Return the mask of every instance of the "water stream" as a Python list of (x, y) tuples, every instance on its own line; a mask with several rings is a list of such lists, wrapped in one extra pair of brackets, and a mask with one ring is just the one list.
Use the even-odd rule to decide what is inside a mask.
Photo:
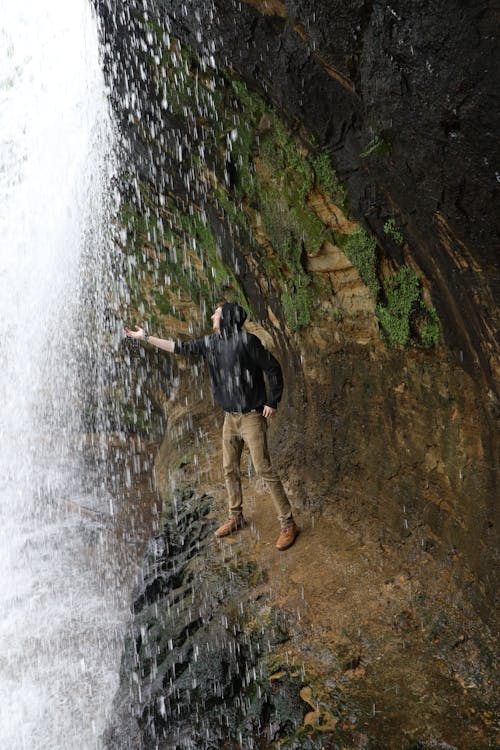
[(0, 13), (0, 599), (0, 749), (9, 750), (97, 749), (116, 683), (127, 596), (113, 574), (113, 565), (122, 564), (113, 527), (113, 502), (98, 471), (90, 471), (83, 457), (81, 413), (86, 399), (82, 382), (96, 389), (90, 402), (98, 406), (100, 381), (95, 375), (98, 356), (96, 326), (105, 304), (108, 213), (112, 160), (112, 126), (100, 62), (96, 21), (88, 0), (51, 0), (47, 2), (4, 0)]

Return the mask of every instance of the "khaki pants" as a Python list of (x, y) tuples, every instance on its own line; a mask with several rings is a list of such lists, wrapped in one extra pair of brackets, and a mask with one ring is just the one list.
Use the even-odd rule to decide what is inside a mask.
[(244, 443), (248, 446), (254, 468), (258, 476), (264, 479), (271, 493), (282, 529), (290, 524), (293, 519), (291, 506), (280, 480), (272, 468), (267, 443), (267, 420), (258, 412), (243, 413), (226, 413), (223, 428), (223, 465), (225, 481), (229, 500), (229, 510), (230, 516), (235, 517), (242, 515), (242, 494), (240, 474), (240, 460)]

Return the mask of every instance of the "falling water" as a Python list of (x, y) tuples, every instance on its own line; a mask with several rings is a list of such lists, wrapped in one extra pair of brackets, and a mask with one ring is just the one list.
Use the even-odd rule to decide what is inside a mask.
[(7, 750), (48, 750), (97, 747), (115, 685), (120, 636), (124, 617), (123, 596), (112, 583), (106, 526), (112, 504), (98, 475), (86, 469), (77, 437), (81, 433), (82, 383), (92, 382), (99, 320), (109, 241), (103, 229), (109, 210), (112, 130), (99, 58), (96, 22), (88, 0), (52, 0), (48, 2), (3, 0), (0, 15), (0, 614), (0, 748)]

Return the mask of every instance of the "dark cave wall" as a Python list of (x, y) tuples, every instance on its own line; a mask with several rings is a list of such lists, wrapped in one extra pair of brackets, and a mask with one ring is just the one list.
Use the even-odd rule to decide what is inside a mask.
[[(429, 552), (449, 576), (449, 611), (432, 601), (437, 619), (450, 615), (451, 648), (456, 655), (467, 634), (454, 583), (487, 626), (495, 615), (498, 436), (498, 185), (498, 14), (491, 3), (323, 1), (146, 0), (142, 3), (95, 0), (100, 12), (107, 78), (122, 138), (123, 252), (132, 256), (129, 306), (118, 313), (130, 324), (146, 321), (152, 333), (183, 338), (207, 330), (207, 315), (224, 281), (246, 306), (283, 366), (287, 389), (271, 434), (274, 459), (305, 525), (323, 515), (375, 544), (412, 578)], [(164, 530), (147, 555), (142, 590), (134, 602), (135, 619), (125, 648), (120, 685), (105, 742), (109, 748), (241, 746), (241, 731), (265, 747), (300, 728), (304, 708), (291, 681), (270, 687), (268, 676), (276, 665), (260, 662), (288, 633), (263, 616), (267, 599), (254, 598), (257, 571), (221, 566), (208, 543), (215, 521), (210, 519), (210, 483), (196, 490), (179, 485), (191, 451), (203, 449), (202, 433), (216, 418), (201, 367), (172, 358), (160, 370), (161, 354), (138, 350), (136, 386), (149, 409), (167, 417), (166, 435), (156, 466), (157, 482), (165, 491)], [(425, 303), (438, 309), (441, 337), (437, 346), (390, 347), (382, 339), (376, 301), (343, 250), (356, 220), (376, 239), (376, 275), (380, 286), (398, 268), (417, 270)], [(348, 192), (343, 214), (319, 180), (318, 160), (325, 145)], [(278, 248), (284, 223), (303, 220), (301, 248)], [(303, 287), (312, 299), (300, 324), (295, 326), (285, 303), (295, 296), (298, 314)], [(225, 148), (233, 124), (252, 145)], [(306, 736), (293, 747), (329, 747), (329, 741)], [(192, 655), (205, 644), (214, 644), (209, 660)], [(273, 226), (265, 212), (274, 205), (283, 220)], [(162, 106), (161, 90), (168, 77), (170, 106)], [(445, 747), (434, 740), (410, 743), (407, 747)], [(310, 197), (318, 201), (323, 225), (319, 230)], [(250, 621), (241, 620), (235, 603), (249, 607)], [(348, 227), (339, 232), (325, 226), (340, 218)], [(391, 218), (403, 240), (383, 229)], [(364, 747), (388, 747), (375, 736)], [(302, 189), (308, 208), (293, 203)], [(177, 483), (171, 510), (167, 493)], [(192, 158), (205, 145), (205, 161)], [(294, 727), (279, 725), (280, 712)], [(250, 709), (241, 712), (242, 691)], [(440, 734), (432, 719), (426, 731)], [(264, 623), (254, 635), (251, 622)], [(143, 357), (153, 366), (138, 368)], [(404, 747), (399, 735), (392, 746)]]
[[(400, 265), (403, 252), (382, 233), (383, 222), (394, 215), (408, 242), (412, 258), (428, 279), (431, 295), (441, 317), (445, 339), (461, 363), (491, 386), (498, 383), (498, 355), (496, 343), (499, 285), (498, 258), (500, 219), (498, 208), (500, 177), (498, 134), (500, 104), (496, 73), (499, 68), (498, 12), (490, 2), (467, 4), (445, 0), (415, 4), (364, 2), (235, 2), (220, 0), (209, 5), (197, 3), (154, 3), (159, 18), (168, 17), (190, 43), (214, 55), (219, 65), (237, 70), (250, 85), (263, 91), (280, 106), (293, 125), (305, 124), (330, 150), (340, 174), (347, 184), (352, 212), (370, 227), (385, 254)], [(381, 144), (364, 157), (373, 142)]]
[[(199, 207), (207, 214), (218, 256), (228, 268), (237, 269), (237, 281), (255, 316), (269, 333), (286, 372), (287, 392), (274, 442), (280, 466), (287, 474), (297, 503), (306, 510), (321, 510), (333, 502), (353, 524), (364, 515), (376, 519), (384, 533), (403, 539), (408, 532), (421, 534), (423, 543), (453, 558), (464, 583), (472, 570), (473, 592), (486, 619), (490, 614), (497, 455), (498, 306), (498, 182), (496, 174), (499, 103), (494, 77), (499, 60), (495, 12), (488, 2), (465, 7), (446, 1), (411, 6), (370, 2), (284, 3), (279, 0), (188, 2), (150, 0), (144, 7), (99, 3), (108, 50), (107, 67), (128, 157), (133, 159), (139, 177), (157, 193), (173, 196), (175, 212)], [(376, 236), (379, 277), (405, 264), (419, 270), (425, 292), (439, 312), (442, 340), (439, 350), (388, 352), (374, 333), (378, 325), (363, 308), (357, 308), (345, 322), (317, 320), (297, 332), (288, 327), (274, 279), (260, 264), (248, 233), (236, 231), (213, 199), (200, 172), (193, 178), (192, 165), (176, 156), (179, 145), (192, 152), (214, 127), (213, 121), (162, 108), (157, 97), (158, 81), (144, 63), (144, 55), (155, 54), (141, 22), (145, 10), (159, 29), (198, 51), (201, 68), (242, 79), (274, 105), (291, 132), (300, 136), (304, 128), (327, 148), (347, 189), (350, 213)], [(405, 240), (398, 244), (383, 230), (388, 218), (394, 218)], [(192, 294), (192, 316), (201, 331), (200, 295)], [(140, 212), (151, 214), (157, 209), (141, 199)], [(204, 300), (209, 306), (216, 290), (206, 287)], [(336, 293), (323, 284), (325, 302)], [(223, 181), (220, 164), (207, 160)], [(155, 243), (142, 238), (154, 256)], [(277, 324), (270, 319), (270, 307), (277, 317)]]

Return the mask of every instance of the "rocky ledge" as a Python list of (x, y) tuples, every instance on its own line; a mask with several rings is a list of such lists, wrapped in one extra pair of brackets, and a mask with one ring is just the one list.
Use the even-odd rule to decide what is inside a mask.
[(453, 579), (453, 560), (436, 562), (430, 538), (424, 546), (409, 536), (403, 543), (380, 542), (377, 520), (368, 518), (346, 525), (339, 514), (297, 513), (301, 532), (294, 546), (284, 554), (273, 548), (278, 528), (269, 496), (250, 478), (244, 479), (245, 510), (249, 525), (237, 535), (217, 542), (212, 533), (218, 517), (225, 517), (225, 499), (221, 476), (198, 456), (210, 456), (212, 463), (221, 459), (212, 446), (214, 434), (207, 431), (196, 456), (186, 454), (182, 440), (176, 457), (169, 450), (174, 471), (158, 475), (166, 507), (161, 533), (152, 541), (146, 555), (142, 581), (134, 597), (133, 616), (123, 655), (120, 684), (105, 741), (106, 750), (192, 750), (258, 748), (401, 750), (476, 750), (495, 746), (494, 640)]
[(272, 685), (268, 678), (274, 647), (288, 638), (285, 614), (270, 604), (269, 597), (254, 592), (263, 573), (249, 560), (237, 563), (221, 559), (209, 543), (213, 524), (208, 518), (212, 498), (197, 495), (193, 490), (175, 490), (172, 499), (172, 506), (162, 532), (151, 544), (146, 557), (143, 582), (133, 603), (134, 620), (126, 644), (121, 673), (121, 686), (116, 698), (113, 722), (106, 734), (104, 746), (110, 750), (145, 749), (258, 747), (294, 733), (302, 724), (302, 705), (293, 678)]

